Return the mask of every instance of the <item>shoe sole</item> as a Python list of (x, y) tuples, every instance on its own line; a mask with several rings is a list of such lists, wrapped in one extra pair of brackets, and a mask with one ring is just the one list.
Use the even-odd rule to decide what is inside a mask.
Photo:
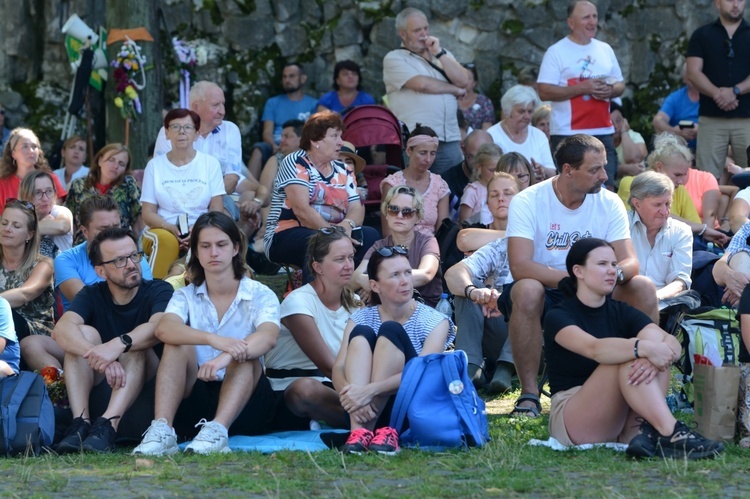
[(201, 451), (190, 448), (186, 448), (184, 452), (185, 454), (189, 454), (208, 455), (216, 453), (230, 453), (232, 452), (231, 448), (227, 446), (221, 449), (216, 450), (212, 451)]
[(655, 456), (655, 453), (650, 453), (639, 448), (637, 449), (633, 449), (627, 448), (625, 454), (632, 458), (651, 458)]
[(79, 445), (75, 447), (68, 445), (62, 446), (59, 444), (54, 447), (54, 451), (59, 455), (78, 453), (83, 451), (82, 447)]
[(399, 451), (399, 449), (395, 450), (384, 450), (372, 449), (371, 447), (370, 452), (374, 452), (382, 455), (395, 456)]
[(174, 447), (158, 453), (148, 453), (140, 451), (136, 452), (135, 449), (130, 455), (137, 456), (142, 456), (161, 457), (167, 455), (171, 455), (175, 454), (179, 451), (179, 447)]

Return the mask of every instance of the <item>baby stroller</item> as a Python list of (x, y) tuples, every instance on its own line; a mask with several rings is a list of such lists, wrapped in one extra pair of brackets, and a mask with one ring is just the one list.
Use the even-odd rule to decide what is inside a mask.
[(343, 139), (352, 143), (357, 149), (357, 154), (366, 160), (364, 174), (367, 181), (368, 191), (367, 198), (363, 203), (366, 209), (366, 218), (369, 225), (379, 228), (380, 221), (378, 212), (381, 200), (380, 183), (388, 175), (402, 169), (404, 165), (403, 150), (405, 127), (388, 108), (378, 105), (362, 105), (354, 108), (344, 115), (344, 122), (346, 129), (343, 135)]

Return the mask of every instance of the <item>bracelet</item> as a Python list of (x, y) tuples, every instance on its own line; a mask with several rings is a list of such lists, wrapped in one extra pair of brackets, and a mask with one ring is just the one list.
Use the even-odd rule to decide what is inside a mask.
[(634, 356), (637, 360), (638, 359), (640, 358), (638, 349), (639, 341), (641, 340), (637, 339), (635, 342), (634, 347)]
[(356, 225), (353, 220), (346, 218), (341, 221), (349, 223), (352, 229), (356, 228)]
[(707, 224), (703, 224), (702, 229), (698, 234), (699, 237), (703, 236), (707, 229)]
[(257, 197), (256, 197), (252, 199), (252, 201), (257, 203), (262, 206), (263, 205), (263, 201)]
[(467, 299), (471, 301), (471, 297), (470, 296), (472, 291), (478, 287), (473, 284), (470, 284), (466, 286), (464, 290), (464, 294)]

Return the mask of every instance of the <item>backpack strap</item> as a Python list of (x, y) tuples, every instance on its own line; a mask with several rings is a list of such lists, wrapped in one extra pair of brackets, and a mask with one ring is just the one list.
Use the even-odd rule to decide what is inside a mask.
[(477, 394), (471, 382), (459, 373), (457, 365), (465, 362), (465, 353), (456, 351), (450, 354), (444, 354), (441, 365), (446, 383), (450, 384), (453, 380), (460, 380), (464, 385), (463, 390), (469, 390), (474, 402), (473, 408), (468, 408), (464, 401), (465, 400), (463, 391), (459, 394), (452, 394), (451, 398), (457, 411), (472, 437), (477, 445), (485, 443), (486, 439), (476, 424), (479, 410), (479, 405), (476, 400)]
[(395, 429), (400, 433), (410, 404), (414, 394), (427, 367), (427, 365), (431, 360), (432, 355), (424, 357), (417, 357), (410, 360), (407, 364), (403, 372), (400, 386), (395, 399), (391, 415), (390, 426)]

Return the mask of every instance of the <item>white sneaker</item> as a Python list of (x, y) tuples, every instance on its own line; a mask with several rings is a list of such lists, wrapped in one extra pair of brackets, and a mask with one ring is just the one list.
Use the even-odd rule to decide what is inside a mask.
[(157, 420), (153, 420), (150, 426), (143, 434), (143, 440), (132, 452), (133, 455), (146, 455), (155, 456), (170, 455), (176, 453), (179, 449), (176, 442), (176, 435), (173, 428), (170, 427), (165, 419), (162, 418)]
[(228, 433), (226, 428), (222, 425), (214, 421), (208, 422), (204, 418), (195, 425), (203, 427), (193, 440), (185, 449), (186, 453), (208, 454), (217, 452), (224, 453), (228, 453), (232, 451), (228, 445)]

